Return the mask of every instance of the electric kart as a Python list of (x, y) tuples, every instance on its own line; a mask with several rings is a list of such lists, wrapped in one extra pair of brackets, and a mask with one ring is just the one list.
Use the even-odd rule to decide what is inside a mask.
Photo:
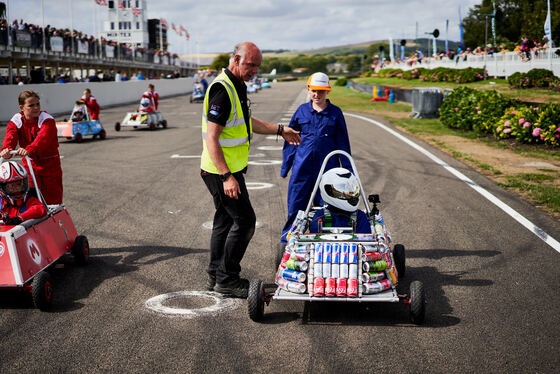
[(81, 142), (84, 136), (92, 135), (94, 139), (98, 137), (100, 139), (106, 139), (106, 132), (99, 120), (92, 120), (85, 104), (82, 100), (75, 103), (69, 122), (64, 119), (64, 121), (56, 123), (58, 137), (63, 137), (67, 139), (72, 139), (77, 142)]
[[(262, 280), (252, 280), (249, 287), (248, 298), (248, 312), (251, 320), (258, 322), (264, 318), (264, 307), (274, 300), (284, 300), (318, 302), (372, 302), (403, 303), (409, 307), (410, 317), (413, 323), (420, 324), (424, 320), (426, 303), (423, 284), (419, 281), (411, 282), (409, 292), (404, 294), (397, 291), (398, 280), (405, 276), (405, 247), (401, 244), (390, 245), (391, 239), (377, 206), (379, 195), (366, 195), (362, 186), (352, 157), (344, 151), (333, 151), (325, 158), (308, 204), (305, 211), (300, 211), (289, 232), (287, 245), (278, 247), (275, 262), (277, 269), (275, 280), (277, 287), (273, 292), (266, 290)], [(346, 156), (350, 161), (360, 188), (360, 197), (365, 207), (372, 234), (357, 234), (354, 227), (327, 227), (319, 222), (317, 232), (309, 232), (310, 224), (317, 208), (311, 208), (328, 160), (333, 156), (338, 154)], [(374, 206), (370, 209), (368, 200)]]
[(265, 78), (261, 84), (261, 87), (264, 88), (271, 88), (270, 82)]
[(78, 234), (71, 217), (64, 204), (56, 205), (47, 205), (37, 185), (30, 159), (26, 157), (30, 175), (33, 181), (39, 199), (47, 209), (47, 215), (41, 218), (28, 220), (18, 225), (8, 225), (0, 221), (0, 289), (18, 289), (30, 292), (34, 306), (41, 310), (46, 310), (51, 306), (55, 287), (48, 270), (66, 253), (70, 252), (79, 266), (87, 264), (89, 256), (89, 244), (86, 237)]
[(136, 112), (131, 112), (127, 113), (122, 122), (115, 122), (115, 130), (120, 131), (122, 127), (144, 128), (148, 128), (151, 130), (153, 130), (160, 126), (163, 128), (167, 128), (167, 121), (165, 120), (160, 112), (155, 111), (147, 112), (140, 111)]
[(195, 82), (194, 84), (193, 82), (193, 90), (191, 94), (189, 99), (190, 103), (197, 102), (203, 102), (205, 94), (203, 85), (199, 82)]

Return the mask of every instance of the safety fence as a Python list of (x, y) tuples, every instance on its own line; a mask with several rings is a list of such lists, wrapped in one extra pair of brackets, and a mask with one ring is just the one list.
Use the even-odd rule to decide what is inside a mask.
[(451, 59), (447, 57), (437, 57), (425, 58), (420, 62), (414, 62), (408, 61), (387, 65), (384, 67), (396, 68), (404, 70), (409, 70), (420, 67), (431, 69), (442, 67), (460, 69), (471, 67), (474, 68), (486, 68), (488, 75), (495, 77), (508, 77), (517, 72), (525, 73), (533, 69), (546, 69), (552, 71), (556, 76), (560, 76), (560, 56), (555, 49), (545, 49), (537, 52), (531, 52), (528, 57), (524, 54), (514, 52), (496, 53), (492, 54), (456, 56)]

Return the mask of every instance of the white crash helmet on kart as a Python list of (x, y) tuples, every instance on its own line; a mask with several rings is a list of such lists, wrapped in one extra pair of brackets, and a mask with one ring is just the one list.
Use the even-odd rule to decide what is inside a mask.
[(24, 200), (29, 190), (29, 178), (27, 172), (23, 166), (14, 161), (9, 161), (1, 164), (0, 169), (0, 196), (12, 205), (16, 205), (17, 201)]
[(331, 169), (323, 174), (320, 183), (320, 187), (321, 195), (325, 203), (347, 212), (353, 212), (357, 210), (359, 204), (360, 192), (360, 186), (357, 178), (348, 170), (340, 167)]
[(140, 105), (142, 109), (148, 109), (150, 106), (150, 99), (145, 97), (143, 97), (140, 102)]

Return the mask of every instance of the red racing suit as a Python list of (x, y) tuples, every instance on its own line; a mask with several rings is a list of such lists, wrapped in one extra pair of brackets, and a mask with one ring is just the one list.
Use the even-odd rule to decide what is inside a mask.
[[(58, 150), (59, 145), (58, 141), (56, 124), (54, 118), (47, 113), (42, 111), (37, 119), (26, 119), (22, 112), (15, 114), (9, 122), (7, 126), (6, 133), (1, 150), (8, 149), (15, 150), (18, 144), (28, 152), (31, 159), (33, 168), (40, 190), (48, 204), (61, 204), (63, 192), (62, 179), (62, 171), (60, 157)], [(23, 163), (29, 174), (29, 169), (26, 161), (24, 158)], [(33, 181), (30, 175), (30, 185), (33, 185)]]
[(94, 97), (90, 95), (89, 99), (86, 99), (86, 95), (82, 96), (81, 100), (83, 100), (87, 108), (91, 118), (91, 120), (99, 120), (100, 107), (95, 98), (96, 97)]
[(40, 218), (46, 215), (47, 212), (43, 204), (36, 198), (31, 196), (27, 196), (24, 202), (23, 200), (18, 201), (19, 205), (14, 206), (2, 200), (1, 216), (3, 217), (6, 212), (9, 218), (20, 216), (24, 222), (25, 221), (31, 219)]
[(151, 103), (151, 105), (154, 109), (156, 112), (158, 109), (158, 105), (159, 95), (156, 91), (150, 92), (151, 91), (147, 91), (141, 96), (150, 99)]

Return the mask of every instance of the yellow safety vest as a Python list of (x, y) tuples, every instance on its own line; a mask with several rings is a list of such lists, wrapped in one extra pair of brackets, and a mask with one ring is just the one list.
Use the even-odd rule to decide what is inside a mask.
[(230, 114), (223, 130), (219, 138), (219, 142), (222, 148), (223, 153), (230, 172), (234, 173), (243, 170), (247, 165), (249, 152), (250, 140), (252, 137), (252, 124), (249, 117), (249, 134), (248, 134), (246, 125), (240, 100), (233, 83), (224, 71), (216, 77), (208, 89), (205, 95), (202, 120), (202, 132), (203, 150), (201, 158), (201, 169), (214, 174), (219, 174), (218, 170), (212, 161), (208, 152), (206, 143), (208, 102), (209, 93), (213, 84), (222, 84), (225, 88), (232, 104)]

